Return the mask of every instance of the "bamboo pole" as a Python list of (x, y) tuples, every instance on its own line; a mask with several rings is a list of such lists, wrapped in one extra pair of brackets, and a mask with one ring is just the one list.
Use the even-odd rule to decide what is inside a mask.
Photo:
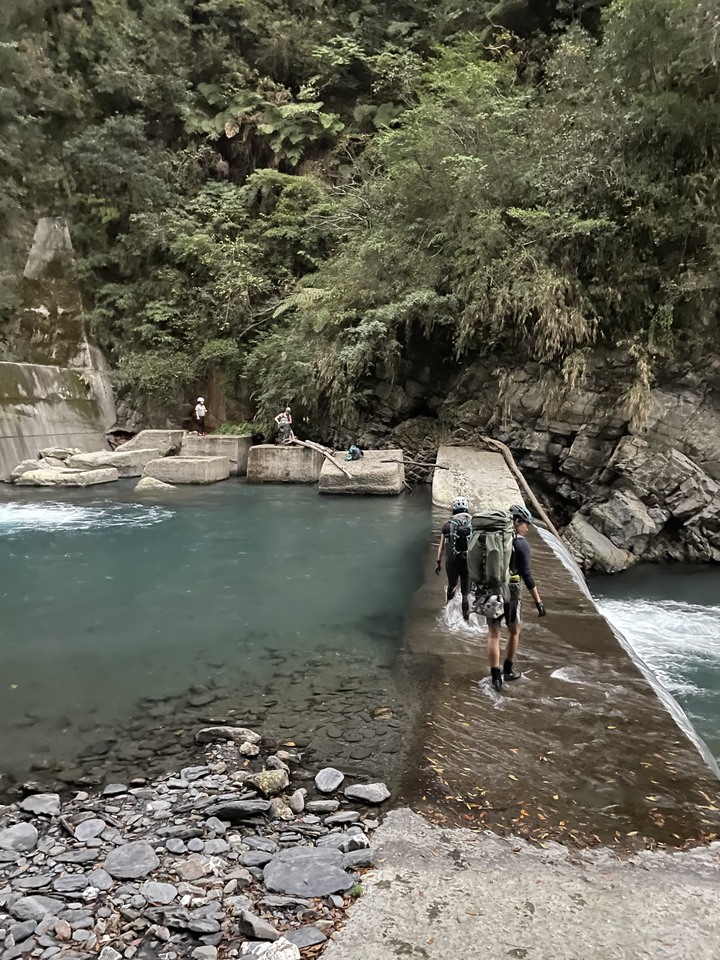
[(489, 446), (496, 448), (503, 456), (509, 468), (532, 504), (538, 515), (546, 526), (561, 542), (562, 538), (528, 484), (522, 473), (518, 467), (508, 447), (501, 442), (483, 435), (480, 439)]
[(311, 441), (302, 441), (294, 437), (289, 443), (300, 445), (316, 451), (320, 453), (342, 472), (348, 479), (352, 479), (351, 475), (331, 454), (327, 449), (322, 446)]

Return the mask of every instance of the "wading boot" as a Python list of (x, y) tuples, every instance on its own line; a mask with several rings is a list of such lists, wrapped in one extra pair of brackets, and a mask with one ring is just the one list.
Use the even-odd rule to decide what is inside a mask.
[(505, 659), (503, 666), (503, 679), (507, 681), (513, 681), (518, 679), (522, 676), (521, 672), (513, 670), (513, 661)]
[(496, 692), (501, 692), (502, 688), (503, 680), (501, 671), (499, 667), (491, 667), (491, 679), (492, 685)]

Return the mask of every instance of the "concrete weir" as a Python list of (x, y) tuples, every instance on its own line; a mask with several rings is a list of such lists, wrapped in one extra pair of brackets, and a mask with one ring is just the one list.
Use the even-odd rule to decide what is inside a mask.
[[(529, 533), (535, 578), (549, 615), (539, 620), (530, 597), (524, 592), (522, 640), (516, 664), (525, 675), (496, 694), (489, 685), (485, 625), (472, 614), (470, 625), (461, 620), (458, 600), (444, 607), (445, 578), (434, 576), (435, 545), (427, 558), (427, 577), (415, 597), (406, 622), (405, 646), (422, 687), (425, 722), (418, 727), (403, 792), (415, 808), (447, 822), (506, 830), (539, 840), (665, 844), (670, 847), (704, 839), (720, 831), (720, 788), (715, 763), (680, 709), (598, 611), (565, 548), (549, 534)], [(446, 506), (456, 493), (469, 496), (472, 512), (523, 501), (502, 456), (463, 448), (442, 447), (437, 460), (450, 468), (435, 471), (433, 501)], [(450, 512), (445, 508), (434, 516), (437, 531)]]
[(323, 464), (319, 480), (319, 493), (366, 495), (397, 495), (402, 492), (405, 484), (404, 455), (401, 449), (378, 450), (365, 451), (363, 458), (355, 461), (347, 461), (342, 453), (335, 454), (350, 475), (346, 475), (327, 459)]
[(250, 447), (247, 464), (247, 482), (262, 483), (316, 483), (319, 479), (324, 458), (320, 452), (304, 447), (296, 446), (263, 444)]
[(252, 441), (250, 437), (216, 435), (202, 436), (186, 433), (182, 442), (181, 453), (182, 457), (194, 457), (223, 456), (228, 458), (230, 465), (230, 474), (234, 476), (246, 476), (249, 451), (252, 445)]

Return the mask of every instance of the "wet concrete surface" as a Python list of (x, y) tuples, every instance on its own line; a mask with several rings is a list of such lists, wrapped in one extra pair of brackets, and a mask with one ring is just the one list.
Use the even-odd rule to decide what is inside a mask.
[[(713, 838), (720, 830), (720, 784), (714, 762), (680, 710), (613, 631), (569, 569), (535, 530), (529, 535), (535, 576), (549, 616), (539, 619), (527, 592), (523, 604), (524, 623), (517, 663), (524, 676), (497, 694), (489, 684), (484, 621), (462, 622), (458, 599), (443, 609), (445, 577), (435, 577), (430, 556), (426, 581), (415, 596), (406, 625), (406, 655), (424, 679), (423, 719), (417, 727), (403, 786), (404, 800), (435, 821), (513, 832), (540, 842), (554, 838), (584, 846), (613, 842), (626, 846), (641, 845), (679, 847)], [(446, 516), (436, 510), (437, 531)], [(678, 643), (689, 642), (679, 632)]]
[(433, 826), (407, 809), (393, 811), (373, 836), (379, 866), (362, 878), (363, 892), (346, 925), (326, 949), (323, 960), (447, 960), (477, 960), (481, 958), (529, 960), (713, 960), (720, 954), (717, 918), (720, 903), (720, 844), (680, 853), (645, 851), (620, 859), (610, 848), (578, 851), (549, 842), (544, 850), (527, 841)]

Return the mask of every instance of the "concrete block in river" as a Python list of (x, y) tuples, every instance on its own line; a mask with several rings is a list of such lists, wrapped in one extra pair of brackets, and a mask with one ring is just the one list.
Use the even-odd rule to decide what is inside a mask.
[(114, 451), (101, 451), (72, 455), (66, 462), (67, 466), (74, 469), (87, 469), (91, 470), (109, 467), (116, 468), (120, 477), (140, 477), (145, 466), (149, 461), (159, 458), (161, 454), (158, 449), (127, 449), (121, 447)]
[(405, 480), (404, 456), (402, 449), (366, 450), (363, 458), (353, 461), (346, 461), (344, 452), (335, 455), (349, 473), (349, 478), (327, 459), (323, 463), (319, 480), (319, 489), (321, 493), (382, 495), (397, 495), (402, 492)]
[(228, 458), (224, 456), (214, 457), (170, 457), (152, 460), (146, 464), (143, 473), (143, 477), (148, 477), (172, 484), (203, 484), (212, 483), (227, 479), (230, 474), (230, 466)]
[(53, 468), (30, 471), (25, 473), (14, 482), (20, 486), (61, 486), (82, 487), (115, 481), (119, 479), (119, 475), (117, 469), (110, 467), (85, 471), (66, 468)]
[(324, 458), (320, 452), (305, 447), (284, 445), (257, 445), (250, 448), (248, 456), (247, 469), (248, 482), (260, 482), (313, 483), (319, 480)]
[(433, 470), (432, 499), (434, 505), (449, 508), (454, 498), (460, 495), (468, 497), (471, 513), (492, 509), (506, 509), (514, 503), (523, 504), (523, 499), (516, 481), (501, 454), (484, 451), (469, 447), (443, 446), (439, 448), (436, 461), (438, 465), (445, 468)]
[(184, 433), (182, 430), (162, 429), (149, 429), (142, 431), (130, 440), (122, 444), (120, 448), (123, 452), (131, 450), (154, 449), (159, 450), (159, 456), (166, 456), (179, 453), (182, 445)]
[(181, 450), (181, 455), (185, 457), (226, 456), (230, 462), (230, 475), (245, 475), (247, 471), (248, 456), (253, 440), (249, 437), (215, 435), (203, 436), (187, 433), (183, 438)]

